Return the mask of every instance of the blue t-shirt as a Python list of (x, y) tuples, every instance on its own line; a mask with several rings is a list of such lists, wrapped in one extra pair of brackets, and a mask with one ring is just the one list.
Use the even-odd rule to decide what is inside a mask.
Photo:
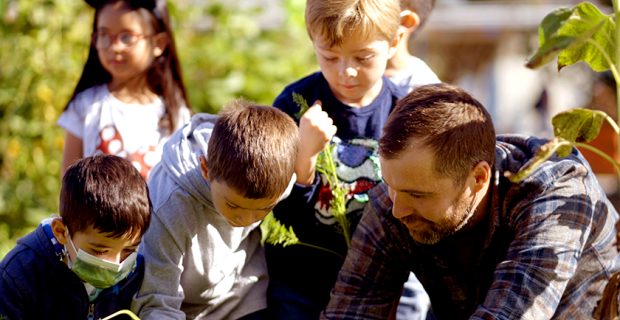
[[(275, 107), (287, 113), (297, 121), (295, 114), (301, 109), (293, 100), (293, 93), (300, 94), (310, 106), (317, 100), (322, 101), (322, 108), (333, 120), (338, 132), (333, 140), (336, 146), (332, 155), (336, 164), (336, 170), (339, 180), (351, 189), (347, 199), (347, 216), (352, 223), (350, 233), (354, 231), (367, 200), (367, 191), (380, 182), (381, 178), (378, 156), (378, 140), (382, 133), (382, 129), (397, 101), (406, 95), (406, 91), (393, 83), (386, 77), (382, 77), (383, 85), (379, 94), (370, 105), (359, 108), (351, 107), (339, 101), (332, 93), (328, 83), (320, 71), (286, 87), (273, 103)], [(338, 254), (300, 245), (295, 245), (286, 247), (266, 245), (267, 258), (270, 277), (304, 295), (322, 309), (329, 300), (329, 294), (344, 260), (336, 254), (346, 257), (347, 247), (343, 232), (335, 221), (330, 209), (331, 192), (324, 176), (318, 176), (313, 186), (296, 185), (289, 197), (278, 204), (274, 209), (274, 216), (287, 227), (292, 226), (294, 232), (301, 242), (331, 250)]]

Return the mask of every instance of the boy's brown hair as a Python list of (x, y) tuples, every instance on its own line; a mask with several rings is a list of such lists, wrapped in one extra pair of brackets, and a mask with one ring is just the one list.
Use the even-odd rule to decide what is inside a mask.
[(285, 191), (291, 180), (295, 167), (300, 139), (298, 127), (291, 117), (279, 110), (273, 107), (254, 104), (241, 98), (233, 101), (225, 106), (216, 122), (208, 144), (207, 165), (209, 178), (224, 183), (247, 198), (254, 199), (272, 198), (280, 195)]
[(495, 159), (495, 132), (491, 117), (484, 107), (465, 90), (457, 86), (442, 83), (422, 86), (415, 89), (399, 101), (389, 117), (383, 129), (384, 133), (379, 141), (379, 154), (386, 159), (395, 159), (410, 146), (411, 139), (415, 139), (431, 149), (434, 154), (433, 166), (435, 171), (442, 178), (451, 178), (457, 186), (461, 186), (476, 164), (484, 160), (493, 168)]
[(420, 30), (421, 30), (424, 25), (428, 19), (432, 10), (434, 9), (435, 0), (400, 0), (400, 7), (402, 11), (407, 10), (414, 12), (419, 16), (420, 22), (413, 34), (416, 34)]
[(342, 44), (345, 38), (351, 35), (354, 30), (359, 30), (361, 40), (367, 40), (374, 36), (378, 36), (390, 42), (392, 41), (398, 29), (400, 18), (400, 8), (398, 0), (308, 0), (305, 13), (307, 32), (314, 43), (319, 38), (326, 42), (330, 48)]
[(69, 167), (63, 178), (60, 197), (59, 213), (70, 234), (74, 235), (90, 227), (110, 237), (117, 238), (127, 235), (129, 239), (137, 239), (142, 237), (149, 227), (151, 217), (152, 207), (146, 182), (135, 167), (127, 160), (117, 156), (102, 154), (97, 154), (81, 159)]

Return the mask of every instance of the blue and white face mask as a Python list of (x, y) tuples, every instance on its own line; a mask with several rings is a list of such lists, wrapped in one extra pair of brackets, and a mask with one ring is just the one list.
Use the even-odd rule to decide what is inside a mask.
[(135, 267), (138, 254), (136, 250), (128, 256), (125, 260), (120, 263), (110, 262), (94, 256), (81, 249), (77, 251), (67, 230), (67, 236), (74, 250), (77, 254), (75, 261), (69, 267), (72, 271), (82, 279), (94, 287), (100, 289), (104, 289), (113, 286), (127, 277)]

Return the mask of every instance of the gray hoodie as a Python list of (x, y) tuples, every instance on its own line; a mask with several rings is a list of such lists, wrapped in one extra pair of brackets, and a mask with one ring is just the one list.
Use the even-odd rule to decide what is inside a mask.
[(157, 319), (236, 319), (267, 307), (266, 298), (268, 275), (264, 252), (260, 244), (259, 221), (248, 227), (231, 227), (215, 209), (212, 202), (209, 182), (203, 178), (200, 168), (199, 155), (207, 155), (207, 147), (217, 115), (198, 114), (193, 117), (188, 125), (174, 133), (164, 148), (161, 162), (151, 170), (148, 183), (154, 210), (150, 227), (143, 239), (140, 249), (145, 258), (145, 276), (141, 287), (132, 304), (132, 309), (142, 320)]

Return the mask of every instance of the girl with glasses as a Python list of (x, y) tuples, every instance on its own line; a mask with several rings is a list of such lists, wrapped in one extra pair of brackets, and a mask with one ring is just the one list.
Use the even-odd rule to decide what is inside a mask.
[(70, 101), (58, 121), (58, 125), (66, 130), (65, 148), (63, 153), (62, 174), (78, 159), (97, 153), (113, 154), (129, 159), (146, 180), (149, 170), (161, 159), (161, 148), (172, 133), (188, 122), (192, 112), (183, 83), (165, 0), (86, 0), (88, 4), (95, 8), (95, 15), (90, 52), (81, 77)]

